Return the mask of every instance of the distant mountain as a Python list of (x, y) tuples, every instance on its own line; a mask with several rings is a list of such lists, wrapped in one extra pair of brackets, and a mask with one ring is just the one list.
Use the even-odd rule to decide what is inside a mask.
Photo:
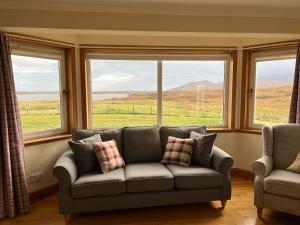
[(273, 88), (285, 86), (291, 86), (292, 84), (292, 82), (288, 81), (261, 81), (257, 82), (257, 86), (256, 88), (258, 89), (262, 89)]
[(190, 82), (185, 84), (181, 86), (176, 87), (168, 90), (169, 91), (194, 91), (202, 89), (209, 90), (218, 89), (222, 89), (223, 87), (223, 83), (221, 82), (215, 83), (210, 81), (204, 80), (203, 81), (195, 82)]

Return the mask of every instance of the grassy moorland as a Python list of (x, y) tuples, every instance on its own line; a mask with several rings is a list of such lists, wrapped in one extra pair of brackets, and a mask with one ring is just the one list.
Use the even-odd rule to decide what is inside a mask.
[[(213, 125), (218, 125), (222, 124), (222, 105), (223, 91), (219, 89), (214, 90), (209, 90), (201, 91), (197, 93), (192, 91), (173, 91), (165, 92), (163, 96), (163, 124), (176, 125), (198, 124)], [(93, 101), (93, 123), (95, 127), (112, 126), (122, 126), (151, 125), (156, 124), (157, 118), (157, 108), (156, 95), (152, 93), (140, 93), (138, 94), (132, 94), (124, 98), (117, 98)], [(255, 122), (263, 124), (273, 124), (287, 122), (291, 92), (291, 87), (278, 87), (276, 88), (258, 89), (256, 93), (257, 97), (255, 116)], [(57, 101), (46, 101), (42, 102), (23, 102), (19, 103), (22, 125), (24, 131), (31, 131), (54, 128), (60, 127), (60, 107)]]

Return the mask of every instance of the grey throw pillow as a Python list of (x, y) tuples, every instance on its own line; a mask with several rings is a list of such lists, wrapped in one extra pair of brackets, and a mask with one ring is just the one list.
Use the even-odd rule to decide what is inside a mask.
[(193, 151), (191, 160), (193, 164), (194, 163), (199, 164), (206, 167), (211, 167), (211, 160), (212, 148), (217, 135), (216, 133), (208, 134), (200, 134), (193, 131), (191, 131), (190, 136), (190, 138), (192, 138), (196, 140), (196, 144), (194, 145), (194, 149)]
[(95, 154), (93, 148), (93, 144), (97, 143), (102, 141), (99, 133), (92, 136), (78, 141), (68, 141), (69, 145), (74, 153), (76, 162), (77, 164), (79, 174), (83, 174), (97, 169), (99, 168), (99, 165)]

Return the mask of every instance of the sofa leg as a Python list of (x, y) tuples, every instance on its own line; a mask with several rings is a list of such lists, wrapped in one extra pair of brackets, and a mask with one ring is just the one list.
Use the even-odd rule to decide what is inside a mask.
[(224, 209), (226, 205), (227, 201), (228, 200), (221, 200), (222, 209)]
[(262, 218), (262, 215), (263, 207), (258, 207), (257, 205), (257, 214), (259, 218)]

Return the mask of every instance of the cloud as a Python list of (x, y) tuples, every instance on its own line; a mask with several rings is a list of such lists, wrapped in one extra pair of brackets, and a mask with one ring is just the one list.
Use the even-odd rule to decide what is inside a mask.
[(295, 59), (285, 59), (283, 60), (268, 61), (258, 62), (257, 64), (256, 73), (258, 82), (259, 81), (288, 81), (293, 82), (295, 69)]
[(32, 92), (49, 91), (54, 92), (52, 91), (58, 92), (60, 88), (59, 73), (59, 62), (56, 60), (31, 57), (24, 56), (12, 55), (12, 59), (13, 69), (15, 84), (17, 92)]

